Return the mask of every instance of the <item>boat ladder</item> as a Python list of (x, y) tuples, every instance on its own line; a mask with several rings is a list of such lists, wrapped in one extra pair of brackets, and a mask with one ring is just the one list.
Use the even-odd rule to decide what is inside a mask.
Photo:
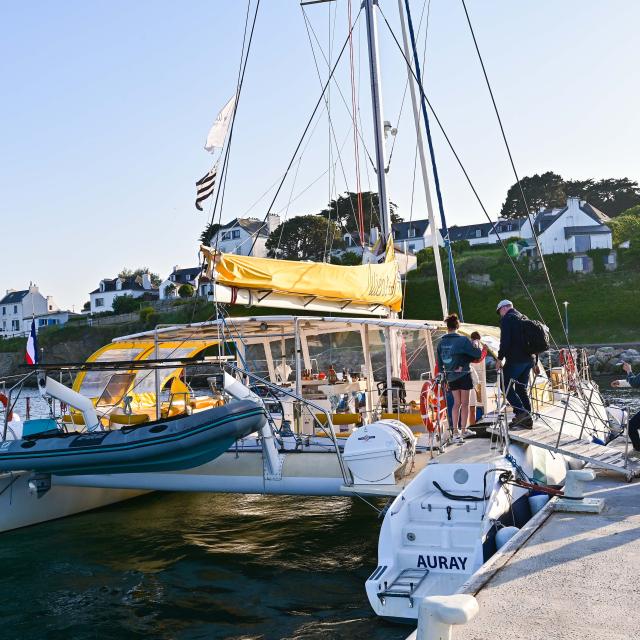
[(405, 598), (409, 600), (409, 605), (412, 609), (414, 602), (413, 597), (415, 593), (429, 573), (429, 569), (406, 569), (401, 572), (390, 585), (385, 580), (384, 585), (384, 590), (377, 593), (377, 595), (383, 605), (385, 604), (385, 599), (389, 597), (401, 598)]
[(613, 445), (602, 446), (587, 440), (537, 427), (530, 431), (509, 431), (508, 436), (510, 440), (524, 444), (538, 447), (580, 460), (588, 464), (592, 467), (610, 470), (624, 475), (628, 481), (640, 475), (640, 461), (626, 456), (624, 448)]

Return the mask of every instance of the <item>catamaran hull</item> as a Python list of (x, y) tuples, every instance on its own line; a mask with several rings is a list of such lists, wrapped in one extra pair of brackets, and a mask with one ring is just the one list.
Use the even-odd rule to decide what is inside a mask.
[(84, 488), (58, 485), (53, 478), (51, 489), (39, 497), (29, 488), (30, 472), (0, 474), (0, 533), (77, 514), (133, 498), (146, 492), (139, 490)]
[(345, 495), (341, 490), (344, 480), (335, 454), (326, 452), (304, 452), (288, 453), (283, 456), (280, 474), (272, 476), (265, 473), (265, 462), (261, 451), (235, 453), (232, 449), (213, 461), (195, 468), (180, 472), (98, 475), (79, 475), (59, 477), (55, 481), (66, 485), (75, 486), (109, 488), (224, 493), (241, 493), (287, 495), (309, 495), (328, 496)]

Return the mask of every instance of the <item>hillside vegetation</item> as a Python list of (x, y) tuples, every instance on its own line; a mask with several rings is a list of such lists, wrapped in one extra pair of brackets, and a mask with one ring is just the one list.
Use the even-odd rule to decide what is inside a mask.
[[(640, 251), (634, 249), (618, 250), (618, 270), (611, 272), (604, 271), (604, 255), (609, 251), (597, 250), (589, 252), (594, 262), (594, 272), (590, 274), (567, 273), (567, 255), (547, 255), (546, 262), (562, 316), (564, 320), (564, 301), (568, 301), (569, 335), (573, 343), (600, 343), (640, 341), (640, 320), (637, 310), (640, 306), (640, 291), (638, 274), (640, 270)], [(511, 299), (519, 310), (536, 319), (538, 315), (504, 250), (499, 247), (470, 247), (456, 250), (455, 264), (458, 277), (465, 321), (486, 324), (497, 324), (496, 303), (503, 298)], [(419, 268), (411, 273), (407, 282), (405, 304), (405, 317), (437, 319), (441, 316), (432, 252), (421, 252)], [(515, 264), (544, 319), (558, 342), (563, 338), (561, 322), (543, 271), (529, 271), (528, 260), (520, 259)], [(493, 284), (489, 286), (477, 286), (464, 281), (469, 275), (488, 273)], [(452, 312), (457, 310), (448, 271), (447, 262), (443, 260), (445, 271), (445, 284), (449, 286)]]

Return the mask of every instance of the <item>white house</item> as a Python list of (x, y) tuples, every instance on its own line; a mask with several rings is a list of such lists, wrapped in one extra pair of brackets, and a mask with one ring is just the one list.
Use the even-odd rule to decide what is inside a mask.
[(67, 323), (70, 317), (82, 315), (68, 310), (59, 310), (35, 315), (36, 332), (39, 332), (41, 328), (63, 325)]
[(6, 291), (6, 295), (0, 300), (0, 322), (1, 336), (6, 337), (18, 336), (27, 333), (30, 329), (32, 317), (59, 310), (51, 296), (44, 297), (35, 284), (31, 283), (28, 289), (18, 291), (10, 289)]
[[(544, 255), (558, 253), (584, 253), (589, 250), (601, 248), (612, 249), (612, 233), (607, 224), (611, 218), (585, 201), (574, 197), (568, 197), (566, 206), (552, 209), (542, 209), (532, 216), (534, 228)], [(488, 223), (449, 227), (450, 241), (468, 240), (471, 245), (484, 244), (497, 244), (500, 240), (497, 235), (504, 241), (514, 237), (526, 240), (529, 246), (529, 253), (535, 253), (535, 244), (529, 220), (525, 217), (513, 219), (499, 219), (494, 224)]]
[[(432, 244), (431, 232), (430, 232), (428, 219), (424, 219), (405, 222), (393, 223), (392, 228), (395, 249), (406, 254), (414, 254), (426, 247), (430, 248)], [(343, 238), (345, 245), (345, 251), (361, 254), (362, 249), (358, 232), (354, 234), (344, 233)], [(370, 246), (376, 242), (378, 231), (376, 228), (371, 228), (371, 234), (365, 233), (365, 243)], [(444, 244), (440, 231), (438, 230), (437, 238), (439, 246), (443, 246)]]
[(113, 311), (113, 302), (117, 297), (127, 295), (135, 298), (139, 298), (144, 296), (150, 299), (158, 298), (158, 291), (157, 287), (153, 286), (148, 273), (144, 273), (140, 276), (124, 278), (117, 277), (112, 279), (105, 279), (101, 280), (99, 287), (90, 293), (90, 309), (92, 313), (97, 313)]
[(450, 243), (464, 240), (468, 241), (471, 245), (486, 244), (493, 242), (488, 236), (492, 229), (492, 223), (483, 223), (467, 225), (454, 225), (448, 227)]
[(198, 290), (198, 279), (202, 271), (202, 266), (182, 268), (178, 265), (175, 265), (172, 272), (159, 286), (159, 296), (161, 300), (173, 298), (177, 297), (180, 286), (184, 284), (188, 284), (192, 286), (194, 291)]
[[(542, 210), (534, 216), (534, 226), (542, 251), (543, 255), (562, 253), (582, 254), (592, 249), (612, 249), (612, 231), (606, 224), (611, 220), (608, 216), (585, 201), (575, 197), (568, 197), (566, 207)], [(534, 243), (530, 224), (525, 224), (522, 229), (522, 237), (528, 241), (530, 246)]]
[(210, 245), (217, 248), (222, 253), (234, 253), (238, 255), (251, 255), (257, 257), (266, 257), (267, 253), (265, 245), (270, 233), (280, 225), (280, 217), (275, 214), (268, 214), (266, 222), (253, 218), (236, 218), (222, 225), (211, 239)]

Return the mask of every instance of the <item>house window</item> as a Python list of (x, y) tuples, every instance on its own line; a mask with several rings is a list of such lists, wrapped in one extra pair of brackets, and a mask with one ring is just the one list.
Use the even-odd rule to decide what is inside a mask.
[(415, 253), (415, 244), (409, 244), (408, 246), (408, 250), (413, 253), (414, 251)]
[(18, 306), (16, 305), (15, 304), (13, 310), (14, 314), (17, 314), (18, 312)]
[(475, 232), (475, 236), (476, 238), (480, 238), (481, 236), (481, 230), (479, 229), (478, 228)]
[(409, 238), (413, 238), (416, 237), (416, 232), (415, 228), (411, 227), (408, 230), (408, 236)]
[(513, 225), (509, 224), (508, 226), (507, 224), (507, 231), (509, 232), (513, 230)]
[(239, 229), (237, 230), (233, 230), (232, 233), (232, 238), (235, 239), (239, 239), (240, 237), (240, 231)]
[(222, 232), (221, 240), (229, 240), (231, 237), (231, 233), (228, 231), (224, 231), (226, 232)]
[(6, 315), (6, 307), (3, 306), (2, 309), (2, 315)]
[(16, 331), (16, 332), (20, 330), (19, 320), (13, 320), (12, 323), (12, 331)]
[(3, 320), (2, 325), (3, 326), (3, 330), (6, 330), (6, 320)]
[(39, 319), (38, 322), (38, 326), (44, 326), (46, 323), (46, 319)]
[(95, 306), (98, 307), (103, 307), (104, 305), (104, 298), (96, 298), (95, 301)]

